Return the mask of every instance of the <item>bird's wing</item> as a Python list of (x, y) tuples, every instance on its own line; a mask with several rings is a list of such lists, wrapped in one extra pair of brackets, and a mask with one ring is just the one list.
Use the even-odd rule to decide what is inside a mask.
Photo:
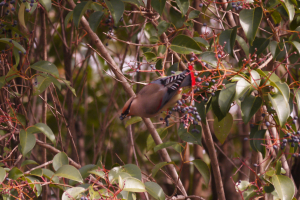
[(158, 109), (159, 110), (165, 106), (174, 96), (178, 94), (178, 90), (183, 87), (192, 85), (191, 84), (191, 77), (189, 72), (191, 72), (188, 70), (184, 70), (183, 72), (177, 75), (171, 76), (166, 77), (155, 80), (150, 83), (151, 84), (158, 84), (163, 86), (159, 89), (162, 91), (157, 91), (158, 93), (162, 92), (162, 97), (159, 102), (160, 102), (159, 106), (157, 107)]

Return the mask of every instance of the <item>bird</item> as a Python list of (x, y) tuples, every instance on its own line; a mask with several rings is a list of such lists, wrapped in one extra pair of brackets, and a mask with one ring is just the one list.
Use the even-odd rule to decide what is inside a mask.
[(125, 104), (122, 110), (122, 112), (119, 118), (122, 120), (129, 116), (139, 116), (145, 118), (149, 118), (157, 116), (160, 112), (172, 106), (182, 97), (181, 93), (182, 87), (191, 86), (193, 81), (190, 79), (194, 76), (189, 69), (185, 69), (181, 74), (175, 75), (159, 78), (151, 82), (140, 90), (140, 92), (134, 96), (131, 97)]

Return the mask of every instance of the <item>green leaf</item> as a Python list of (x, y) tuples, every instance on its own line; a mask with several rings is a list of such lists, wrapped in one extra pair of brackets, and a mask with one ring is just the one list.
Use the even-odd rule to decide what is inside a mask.
[(218, 65), (218, 61), (214, 52), (211, 52), (207, 51), (203, 53), (202, 53), (199, 55), (200, 59), (213, 67), (217, 67)]
[(161, 20), (158, 25), (157, 27), (158, 31), (158, 36), (160, 36), (165, 32), (166, 32), (169, 27), (170, 27), (170, 23), (167, 22), (163, 20)]
[(221, 90), (218, 100), (218, 103), (220, 107), (220, 109), (224, 116), (225, 115), (228, 113), (228, 112), (234, 99), (236, 90), (236, 83), (228, 83), (230, 84), (226, 84), (224, 89)]
[(173, 162), (162, 162), (160, 163), (155, 165), (152, 170), (152, 177), (154, 178), (158, 171), (163, 167), (170, 164), (176, 164)]
[[(218, 103), (220, 96), (220, 91), (216, 91), (215, 96), (213, 96), (212, 101), (212, 107), (213, 113), (217, 116), (218, 120), (222, 120), (226, 115), (227, 114), (223, 114), (220, 109), (219, 103)], [(199, 114), (201, 113), (198, 110)], [(201, 117), (202, 119), (202, 116)]]
[(189, 6), (189, 0), (176, 0), (177, 4), (177, 5), (181, 11), (183, 16), (184, 15), (187, 13)]
[(0, 78), (0, 89), (4, 86), (6, 82), (5, 79), (7, 77), (3, 76), (1, 77)]
[(251, 95), (248, 95), (241, 104), (242, 118), (245, 124), (247, 124), (254, 115), (260, 108), (262, 104), (262, 98), (260, 97), (255, 97)]
[(31, 68), (36, 70), (39, 71), (48, 73), (56, 77), (59, 77), (59, 73), (57, 68), (53, 63), (46, 61), (40, 60), (42, 61), (39, 61), (30, 66)]
[(46, 74), (42, 74), (37, 76), (36, 75), (35, 83), (38, 84), (34, 86), (34, 90), (33, 94), (36, 96), (40, 95), (43, 92), (50, 86), (52, 82), (51, 81), (47, 75)]
[(105, 2), (108, 8), (109, 9), (114, 20), (114, 24), (116, 25), (118, 23), (122, 16), (125, 9), (124, 3), (120, 0), (105, 0)]
[(151, 5), (155, 11), (156, 11), (161, 15), (163, 11), (165, 6), (166, 0), (154, 0), (156, 1), (151, 1)]
[(6, 172), (4, 168), (0, 167), (0, 182), (1, 184), (4, 180), (6, 176)]
[(239, 14), (240, 23), (243, 29), (250, 44), (252, 44), (254, 40), (258, 29), (262, 19), (263, 13), (262, 8), (260, 7), (258, 7), (254, 9), (243, 9)]
[(236, 38), (236, 39), (242, 48), (245, 53), (247, 58), (249, 57), (249, 47), (243, 38), (237, 35)]
[(8, 178), (11, 179), (16, 180), (20, 177), (24, 175), (23, 174), (17, 167), (13, 167), (9, 172)]
[(215, 135), (222, 145), (224, 143), (227, 137), (230, 132), (231, 128), (233, 124), (233, 118), (231, 114), (229, 113), (227, 113), (225, 117), (223, 119), (219, 121), (217, 117), (214, 119), (213, 128), (214, 126)]
[(84, 1), (80, 3), (76, 5), (76, 6), (73, 11), (73, 20), (76, 27), (78, 28), (79, 26), (80, 21), (85, 12), (90, 6), (92, 2), (93, 1)]
[(176, 10), (172, 7), (171, 6), (169, 13), (169, 20), (175, 27), (177, 29), (181, 28), (184, 24), (185, 20), (185, 16), (182, 16), (181, 13)]
[(280, 13), (278, 11), (274, 10), (271, 14), (271, 16), (275, 24), (279, 24), (280, 23), (282, 19)]
[(131, 117), (130, 119), (126, 121), (125, 128), (129, 127), (128, 126), (136, 123), (142, 121), (142, 118), (140, 117), (134, 116), (136, 117)]
[(139, 7), (141, 4), (138, 0), (122, 0), (123, 2), (133, 4)]
[(196, 102), (195, 101), (195, 105), (199, 114), (201, 118), (202, 123), (206, 124), (206, 116), (211, 104), (212, 100), (207, 101), (209, 102), (201, 101), (200, 103)]
[(52, 172), (52, 171), (48, 169), (42, 168), (43, 176), (49, 179), (50, 181), (50, 179), (55, 183), (59, 183), (59, 178), (55, 176), (54, 177), (54, 172)]
[(42, 169), (40, 168), (33, 170), (30, 172), (30, 175), (32, 175), (40, 177), (43, 175)]
[(189, 13), (188, 18), (189, 19), (191, 19), (198, 18), (201, 12), (197, 10), (193, 10)]
[(294, 88), (294, 92), (296, 100), (297, 106), (297, 111), (299, 117), (300, 114), (300, 89), (298, 88)]
[(19, 22), (21, 26), (26, 27), (24, 16), (25, 8), (25, 4), (23, 3), (21, 3), (18, 13), (18, 16)]
[(165, 200), (165, 194), (162, 188), (157, 183), (153, 182), (146, 182), (145, 184), (146, 190), (154, 199), (161, 200)]
[(70, 20), (73, 20), (73, 11), (72, 11), (68, 13), (65, 18), (64, 23), (65, 28), (67, 28), (67, 26)]
[(191, 38), (185, 35), (179, 35), (175, 37), (172, 42), (170, 48), (174, 51), (181, 54), (189, 54), (193, 52), (196, 54), (197, 54), (201, 53), (201, 49), (197, 42)]
[[(87, 178), (90, 174), (90, 171), (97, 170), (98, 168), (98, 166), (93, 164), (90, 164), (86, 165), (80, 168), (79, 171), (83, 179)], [(76, 183), (75, 181), (71, 180), (69, 182), (70, 185), (75, 185)]]
[(60, 152), (58, 153), (54, 156), (52, 165), (54, 170), (56, 171), (61, 167), (64, 165), (68, 165), (69, 163), (68, 157), (67, 154), (63, 152)]
[[(178, 131), (178, 134), (180, 138), (184, 141), (194, 143), (192, 144), (197, 144), (201, 146), (202, 146), (201, 140), (202, 138), (202, 130), (201, 126), (197, 125), (193, 125), (190, 127), (191, 130), (186, 129), (183, 124), (180, 124)], [(193, 126), (197, 127), (195, 128), (193, 128)]]
[(40, 180), (34, 177), (30, 176), (26, 176), (26, 178), (25, 176), (26, 180), (31, 188), (32, 188), (35, 193), (37, 197), (40, 196), (40, 195), (42, 191), (42, 187), (40, 183)]
[(26, 160), (22, 162), (21, 167), (28, 165), (38, 165), (38, 163), (36, 161), (32, 160)]
[(196, 159), (192, 161), (192, 162), (198, 170), (204, 179), (206, 186), (208, 186), (210, 179), (210, 172), (209, 168), (205, 162), (199, 159)]
[(293, 18), (294, 20), (295, 12), (295, 8), (291, 0), (282, 0), (284, 1), (280, 1), (280, 2), (288, 14), (290, 22), (292, 22)]
[(171, 76), (172, 75), (172, 71), (176, 72), (176, 71), (180, 70), (178, 68), (179, 65), (177, 61), (176, 63), (175, 63), (171, 66), (168, 68), (167, 72), (167, 76)]
[(253, 143), (256, 151), (258, 151), (262, 153), (263, 157), (265, 157), (266, 151), (266, 149), (264, 145), (265, 143), (265, 136), (266, 130), (258, 130), (254, 135), (253, 139)]
[(291, 41), (290, 43), (295, 47), (299, 55), (300, 55), (300, 43), (296, 41)]
[(246, 94), (247, 90), (248, 92), (251, 86), (251, 84), (247, 81), (245, 79), (241, 78), (236, 84), (236, 90), (234, 100), (238, 99)]
[(273, 184), (278, 195), (281, 200), (292, 200), (294, 196), (295, 192), (295, 187), (293, 182), (289, 177), (281, 175), (276, 175), (271, 178), (272, 185)]
[(14, 46), (13, 50), (13, 54), (15, 59), (15, 63), (14, 66), (16, 69), (19, 63), (20, 59), (20, 57), (19, 52)]
[(267, 193), (272, 193), (275, 189), (273, 185), (271, 184), (269, 185), (264, 186), (264, 191)]
[(76, 98), (76, 92), (74, 88), (69, 85), (72, 83), (69, 83), (71, 82), (63, 79), (61, 79), (65, 84), (71, 91)]
[(166, 50), (166, 46), (164, 45), (160, 45), (158, 48), (158, 54), (157, 52), (158, 56), (160, 54), (165, 54)]
[[(156, 146), (156, 145), (151, 135), (152, 134), (149, 134), (147, 140), (146, 145), (147, 143), (147, 151), (148, 151)], [(170, 127), (165, 127), (163, 128), (158, 128), (157, 131), (159, 135), (162, 140), (165, 138), (168, 133), (167, 129)]]
[(103, 11), (104, 9), (104, 7), (100, 4), (97, 2), (93, 2), (90, 7), (91, 9), (97, 12), (98, 11)]
[[(249, 53), (252, 54), (257, 53), (255, 54), (259, 55), (265, 51), (268, 46), (270, 42), (270, 40), (265, 38), (257, 38), (256, 36), (255, 40), (254, 40), (252, 45), (250, 46)], [(254, 50), (257, 49), (257, 51)]]
[(197, 42), (199, 46), (205, 47), (207, 50), (209, 46), (209, 44), (204, 38), (198, 37), (193, 37), (193, 39)]
[(22, 129), (21, 128), (19, 136), (21, 149), (22, 154), (25, 155), (32, 150), (36, 143), (36, 139), (34, 135)]
[(144, 55), (147, 61), (150, 62), (155, 61), (157, 58), (156, 54), (155, 54), (152, 52), (145, 52)]
[(10, 45), (8, 46), (12, 46), (12, 45), (16, 48), (23, 53), (27, 52), (26, 51), (19, 43), (15, 41), (8, 38), (2, 38), (1, 37), (0, 42), (5, 43)]
[(237, 27), (232, 28), (234, 29), (228, 29), (222, 32), (219, 37), (219, 44), (223, 46), (225, 45), (224, 50), (229, 54), (232, 56), (233, 56), (233, 48), (235, 43), (237, 32)]
[(51, 10), (52, 4), (51, 0), (39, 0), (39, 3), (43, 4), (42, 5), (46, 10), (48, 12)]
[(277, 114), (280, 126), (283, 127), (289, 116), (291, 111), (290, 110), (289, 103), (290, 91), (288, 85), (285, 83), (275, 82), (277, 83), (272, 82), (271, 85), (278, 89), (277, 90), (274, 94), (268, 94), (269, 100), (271, 101), (272, 105), (275, 109)]
[(64, 165), (58, 169), (55, 173), (55, 176), (61, 177), (76, 181), (82, 183), (83, 183), (83, 179), (79, 171), (74, 167), (70, 165)]
[(131, 175), (131, 176), (140, 180), (142, 180), (142, 176), (141, 171), (139, 167), (133, 164), (127, 164), (123, 166), (126, 172)]
[(126, 177), (128, 178), (121, 179), (121, 181), (119, 182), (119, 186), (121, 189), (122, 187), (124, 191), (133, 192), (144, 192), (146, 191), (145, 186), (141, 180), (131, 177)]
[(158, 152), (156, 151), (169, 147), (173, 145), (175, 145), (179, 142), (169, 141), (167, 141), (167, 142), (160, 144), (154, 147), (154, 152)]
[(97, 29), (97, 28), (100, 23), (104, 13), (102, 11), (98, 11), (93, 13), (92, 13), (89, 18), (89, 24), (91, 28), (95, 33)]
[(72, 187), (74, 188), (70, 188), (65, 191), (62, 196), (62, 200), (70, 200), (79, 199), (81, 197), (81, 193), (83, 193), (86, 189), (82, 187)]
[(50, 128), (50, 127), (43, 123), (38, 123), (32, 126), (28, 127), (26, 131), (30, 133), (40, 133), (40, 132), (44, 134), (55, 146), (56, 143), (55, 136), (51, 129)]

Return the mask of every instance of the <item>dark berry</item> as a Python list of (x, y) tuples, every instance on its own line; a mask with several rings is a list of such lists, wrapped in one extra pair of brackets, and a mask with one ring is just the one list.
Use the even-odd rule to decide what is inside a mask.
[(203, 7), (203, 3), (201, 3), (200, 2), (199, 7)]
[(108, 46), (108, 43), (104, 44), (107, 46)]
[(293, 120), (293, 122), (291, 123), (296, 124), (297, 122), (297, 120)]
[(209, 86), (209, 83), (207, 82), (204, 83), (206, 84), (204, 85)]
[(218, 54), (218, 58), (221, 58), (221, 56), (222, 55)]
[(203, 26), (207, 26), (207, 24), (205, 23), (203, 23)]
[(292, 154), (292, 157), (297, 157), (297, 155), (296, 154)]
[(203, 80), (199, 77), (197, 77), (196, 81), (199, 82), (201, 82)]
[(33, 7), (34, 4), (32, 3), (30, 3), (30, 7)]
[(192, 57), (191, 56), (190, 61), (194, 61), (194, 59), (196, 58)]
[(266, 122), (265, 124), (267, 127), (270, 126), (270, 122)]
[(299, 118), (296, 116), (293, 118), (296, 120)]
[(264, 114), (263, 112), (262, 117), (265, 117), (265, 113)]
[(27, 12), (31, 11), (27, 8), (24, 10)]
[(246, 137), (245, 136), (244, 141), (248, 141), (248, 138)]
[(254, 167), (258, 167), (258, 164), (254, 163), (253, 165)]
[(277, 145), (273, 145), (274, 150), (275, 149), (278, 149)]
[(164, 118), (160, 118), (161, 122), (163, 119)]
[(213, 96), (215, 96), (215, 93), (213, 92), (210, 94)]
[(11, 8), (11, 11), (14, 12), (15, 10), (15, 8)]

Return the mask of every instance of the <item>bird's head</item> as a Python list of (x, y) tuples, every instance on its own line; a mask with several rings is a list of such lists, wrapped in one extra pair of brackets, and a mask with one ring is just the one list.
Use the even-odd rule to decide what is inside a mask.
[(125, 104), (122, 110), (122, 112), (119, 118), (121, 119), (119, 120), (122, 120), (129, 116), (132, 116), (133, 115), (131, 111), (130, 113), (132, 104), (133, 100), (134, 102), (135, 97), (136, 96), (134, 96), (130, 98)]

